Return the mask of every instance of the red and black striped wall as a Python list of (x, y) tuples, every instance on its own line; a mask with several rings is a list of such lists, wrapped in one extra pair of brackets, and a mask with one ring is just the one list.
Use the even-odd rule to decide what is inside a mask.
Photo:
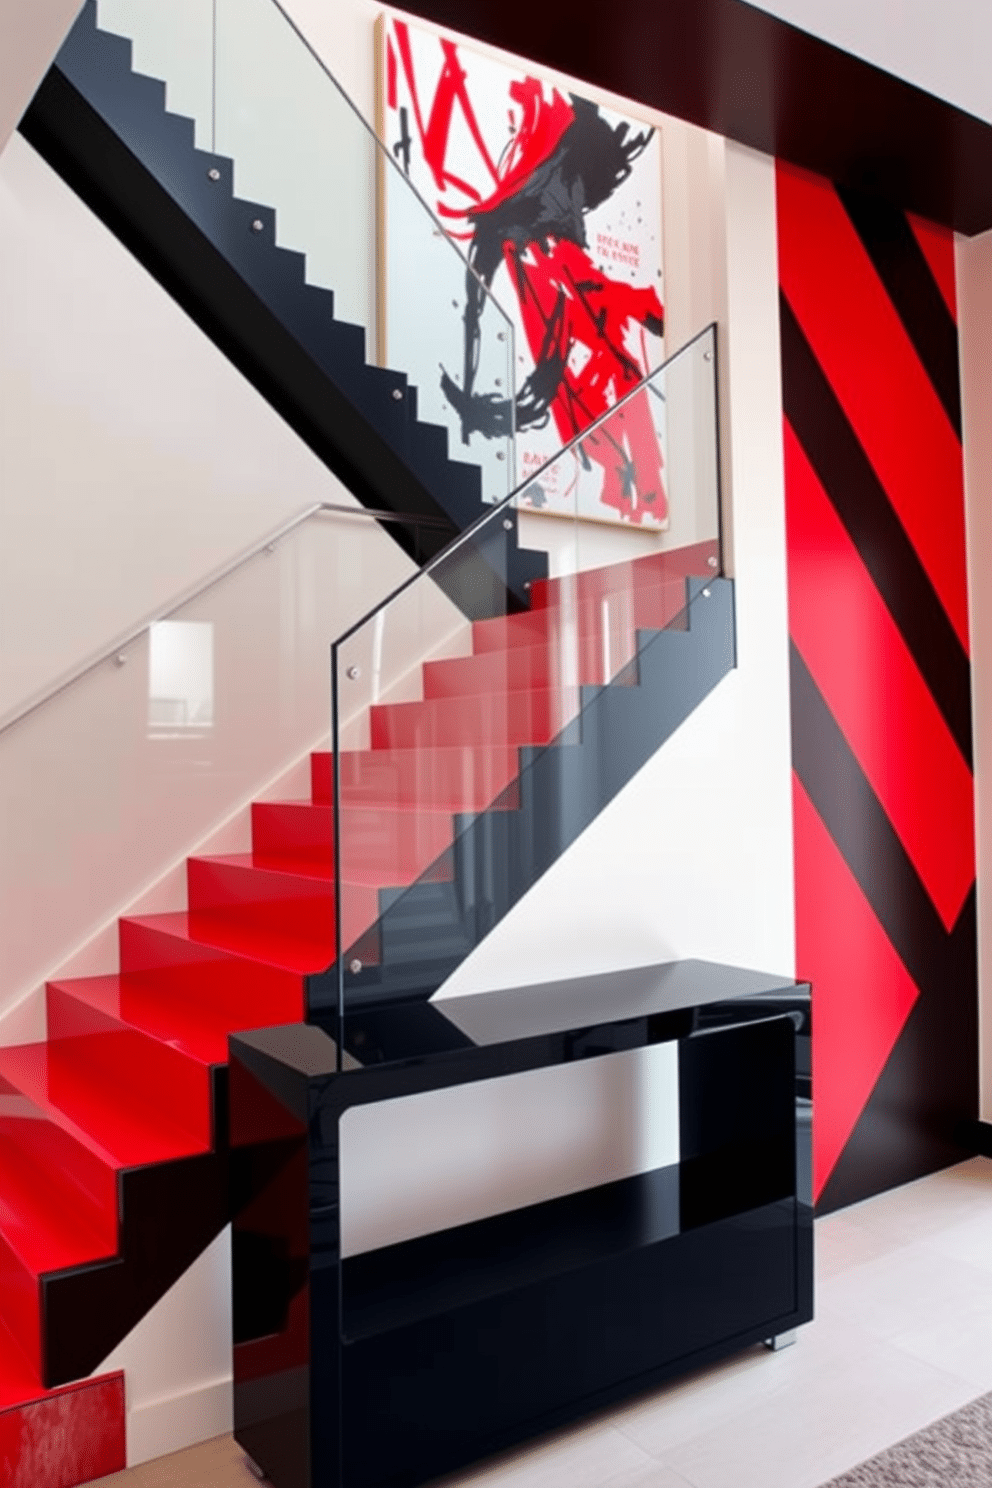
[(952, 236), (894, 207), (791, 167), (779, 166), (777, 176), (794, 778), (797, 970), (814, 988), (814, 1188), (820, 1211), (839, 1207), (959, 1159), (967, 1122), (977, 1116), (977, 980), (971, 707), (960, 394)]

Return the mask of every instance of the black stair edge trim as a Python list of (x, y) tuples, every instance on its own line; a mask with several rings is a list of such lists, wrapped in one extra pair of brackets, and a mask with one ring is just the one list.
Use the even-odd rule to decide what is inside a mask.
[(228, 1191), (229, 1151), (225, 1149), (126, 1170), (118, 1180), (118, 1211), (121, 1218), (121, 1248), (118, 1256), (42, 1276), (44, 1386), (50, 1389), (89, 1376), (219, 1235), (231, 1219)]
[(229, 1132), (228, 1065), (210, 1066), (211, 1147), (208, 1151), (119, 1170), (117, 1181), (118, 1251), (106, 1258), (42, 1275), (41, 1282), (43, 1384), (48, 1390), (90, 1376), (230, 1222), (232, 1207)]
[(319, 458), (366, 507), (431, 520), (415, 533), (396, 523), (381, 524), (403, 550), (423, 563), (441, 552), (459, 532), (454, 522), (396, 452), (360, 414), (176, 202), (55, 65), (48, 71), (18, 127), (26, 140), (158, 282)]

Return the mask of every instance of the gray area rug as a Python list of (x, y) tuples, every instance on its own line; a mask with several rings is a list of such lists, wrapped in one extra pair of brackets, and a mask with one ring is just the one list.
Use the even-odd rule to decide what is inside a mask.
[(990, 1393), (942, 1419), (831, 1481), (822, 1488), (938, 1488), (989, 1488), (992, 1483), (992, 1397)]

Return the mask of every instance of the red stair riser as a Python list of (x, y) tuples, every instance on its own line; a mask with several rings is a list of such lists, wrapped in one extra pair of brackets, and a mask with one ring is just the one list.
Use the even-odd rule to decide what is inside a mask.
[[(43, 1372), (42, 1341), (43, 1275), (69, 1267), (84, 1266), (113, 1255), (118, 1242), (116, 1184), (102, 1214), (61, 1174), (57, 1158), (66, 1154), (66, 1142), (53, 1142), (44, 1159), (39, 1160), (37, 1141), (30, 1161), (23, 1152), (16, 1157), (9, 1145), (0, 1146), (0, 1182), (4, 1199), (0, 1206), (0, 1321), (13, 1337), (40, 1378)], [(50, 1137), (64, 1136), (39, 1113), (34, 1125), (47, 1128)]]
[[(375, 750), (348, 752), (342, 756), (342, 792), (346, 804), (388, 804), (454, 811), (481, 811), (515, 784), (519, 763), (516, 749), (480, 746), (429, 750)], [(316, 804), (330, 804), (332, 797), (332, 756), (328, 753), (314, 753), (311, 765), (313, 799)], [(517, 792), (508, 792), (507, 809), (513, 809)]]
[[(451, 843), (454, 830), (450, 811), (401, 811), (371, 808), (344, 812), (341, 849), (343, 880), (358, 883), (367, 880), (385, 886), (412, 883)], [(303, 803), (256, 803), (252, 810), (252, 838), (255, 857), (263, 862), (331, 865), (333, 860), (333, 808)]]
[(36, 1386), (30, 1397), (6, 1408), (0, 1403), (0, 1462), (5, 1464), (4, 1488), (69, 1488), (125, 1469), (125, 1411), (123, 1374), (115, 1374), (49, 1393)]
[(334, 945), (334, 901), (333, 886), (330, 880), (271, 872), (248, 865), (240, 866), (203, 859), (189, 859), (187, 865), (190, 923), (195, 934), (198, 912), (226, 916), (233, 921), (242, 920), (291, 937)]
[(520, 692), (494, 696), (478, 695), (413, 703), (374, 705), (371, 710), (371, 735), (373, 747), (414, 747), (418, 745), (470, 743), (487, 740), (515, 745), (548, 743), (578, 711), (578, 689), (569, 688), (551, 692)]
[(255, 802), (251, 808), (252, 850), (256, 857), (274, 860), (286, 860), (331, 871), (333, 866), (333, 807), (329, 806), (265, 802)]
[(171, 1047), (93, 1009), (61, 987), (51, 984), (46, 988), (49, 1037), (65, 1059), (78, 1059), (90, 1072), (116, 1084), (116, 1088), (138, 1107), (152, 1107), (184, 1130), (202, 1147), (210, 1147), (212, 1128), (211, 1097), (208, 1069)]
[(303, 1016), (303, 979), (295, 973), (227, 953), (133, 919), (120, 920), (121, 971), (126, 974), (138, 974), (148, 987), (216, 1009), (243, 1009), (246, 1022), (234, 1025), (242, 1028), (282, 1022), (300, 1021)]
[(24, 1098), (24, 1107), (32, 1112), (24, 1120), (11, 1115), (0, 1119), (0, 1146), (6, 1149), (8, 1156), (30, 1172), (43, 1173), (54, 1194), (62, 1196), (62, 1202), (100, 1236), (107, 1253), (112, 1253), (117, 1246), (118, 1228), (117, 1172), (115, 1165), (102, 1160), (54, 1123), (44, 1118), (34, 1105)]

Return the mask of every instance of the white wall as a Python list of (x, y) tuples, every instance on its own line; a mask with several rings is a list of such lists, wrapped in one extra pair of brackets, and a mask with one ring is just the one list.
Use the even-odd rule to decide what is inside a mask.
[(992, 552), (992, 290), (992, 235), (992, 231), (971, 239), (956, 239), (957, 289), (964, 434), (966, 507), (975, 761), (981, 1060), (981, 1117), (992, 1121), (992, 898), (987, 877), (992, 867), (992, 587), (989, 557)]
[(94, 1375), (119, 1370), (125, 1371), (127, 1464), (131, 1466), (231, 1431), (233, 1423), (231, 1280), (231, 1232), (228, 1226), (101, 1364)]
[(992, 8), (980, 0), (873, 0), (867, 5), (863, 0), (746, 0), (753, 5), (830, 42), (986, 120), (992, 122), (992, 75), (987, 64), (992, 51)]

